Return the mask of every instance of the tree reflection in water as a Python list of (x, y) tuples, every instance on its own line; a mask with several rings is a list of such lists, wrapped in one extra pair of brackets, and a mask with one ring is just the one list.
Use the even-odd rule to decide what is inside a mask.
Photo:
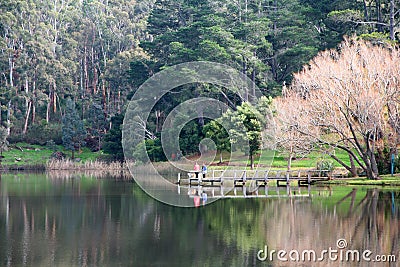
[[(282, 262), (261, 262), (256, 259), (257, 251), (267, 245), (271, 249), (298, 250), (313, 249), (317, 251), (331, 247), (335, 249), (337, 239), (346, 238), (349, 249), (370, 250), (375, 254), (399, 254), (399, 191), (340, 187), (315, 192), (312, 198), (266, 199), (233, 199), (221, 200), (201, 208), (175, 208), (160, 203), (148, 197), (134, 183), (124, 180), (77, 177), (50, 179), (44, 175), (20, 174), (16, 175), (3, 175), (0, 181), (0, 251), (1, 266), (52, 266), (57, 265), (80, 266), (240, 266), (284, 266)], [(338, 266), (337, 262), (324, 261), (321, 266)], [(368, 266), (365, 262), (348, 264), (348, 266)], [(285, 263), (290, 267), (295, 263)]]

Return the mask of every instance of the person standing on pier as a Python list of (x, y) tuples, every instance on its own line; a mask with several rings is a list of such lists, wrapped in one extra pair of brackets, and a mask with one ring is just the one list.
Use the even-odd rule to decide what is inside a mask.
[(194, 170), (196, 177), (197, 179), (198, 177), (198, 175), (200, 171), (200, 167), (197, 162), (196, 162), (194, 166)]
[(201, 168), (202, 172), (203, 179), (206, 178), (207, 171), (207, 167), (204, 163), (202, 166), (202, 170)]

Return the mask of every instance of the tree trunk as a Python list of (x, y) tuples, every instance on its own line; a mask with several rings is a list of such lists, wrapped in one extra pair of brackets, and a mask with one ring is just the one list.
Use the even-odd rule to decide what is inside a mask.
[(204, 127), (205, 124), (204, 117), (203, 107), (201, 106), (196, 106), (196, 109), (198, 117), (198, 121), (201, 127)]
[(366, 0), (363, 0), (364, 16), (364, 20), (366, 21), (370, 21), (369, 18), (368, 13), (368, 9), (367, 5)]
[(50, 115), (51, 100), (49, 98), (48, 104), (47, 102), (46, 115), (46, 121), (47, 125), (49, 123)]
[(106, 86), (106, 82), (104, 78), (102, 80), (102, 94), (103, 110), (104, 114), (107, 119), (108, 108), (107, 110), (107, 101)]
[(87, 46), (87, 37), (85, 40), (84, 50), (83, 63), (84, 82), (85, 91), (85, 95), (90, 95), (89, 83), (88, 66), (88, 62), (87, 55), (88, 57)]
[(381, 1), (379, 0), (377, 0), (376, 3), (377, 20), (378, 24), (377, 23), (378, 32), (383, 32), (383, 28), (381, 24), (382, 22), (381, 5)]
[(10, 135), (11, 123), (11, 105), (12, 103), (10, 99), (7, 106), (7, 132), (8, 137)]
[[(242, 56), (242, 73), (244, 81), (246, 77), (246, 73), (247, 67), (246, 60), (244, 56)], [(245, 102), (249, 101), (248, 100), (248, 90), (247, 86), (243, 83), (243, 88), (241, 89), (244, 89), (244, 95), (243, 97)]]
[(391, 0), (390, 3), (390, 39), (394, 41), (395, 40), (394, 31), (395, 24), (394, 21), (395, 12), (394, 9), (394, 0)]
[(363, 156), (363, 161), (364, 161), (366, 165), (366, 170), (365, 168), (366, 174), (368, 179), (374, 180), (378, 180), (379, 178), (379, 174), (377, 168), (376, 161), (375, 157), (370, 149), (368, 148), (366, 152)]
[[(274, 35), (276, 34), (277, 29), (277, 25), (276, 18), (273, 23), (273, 27)], [(274, 0), (274, 4), (273, 5), (274, 9), (274, 13), (277, 13), (278, 10), (277, 5), (277, 0)]]
[(330, 154), (331, 157), (341, 165), (347, 170), (351, 173), (352, 177), (354, 177), (358, 176), (357, 171), (354, 164), (354, 160), (350, 153), (349, 154), (351, 166), (349, 166), (346, 164), (341, 160), (334, 155), (332, 154)]
[(53, 107), (53, 113), (55, 114), (57, 111), (57, 107), (56, 92), (56, 83), (54, 80), (53, 85), (52, 101)]
[(35, 124), (36, 116), (36, 106), (34, 105), (32, 105), (32, 125)]
[(117, 108), (118, 112), (116, 113), (120, 114), (121, 112), (121, 90), (118, 90), (118, 95), (117, 104)]
[(244, 17), (245, 23), (247, 23), (248, 11), (248, 0), (245, 0), (245, 16)]
[(11, 54), (9, 57), (9, 77), (11, 89), (14, 85), (13, 80), (13, 72), (14, 64), (13, 57)]
[(33, 96), (32, 105), (32, 125), (35, 124), (36, 116), (36, 109), (37, 99), (36, 82), (36, 72), (35, 70), (35, 75), (33, 80), (32, 89)]
[(237, 0), (238, 6), (238, 14), (239, 22), (243, 21), (242, 20), (242, 11), (241, 4), (241, 0), (239, 0), (238, 2)]
[(92, 33), (92, 39), (91, 56), (91, 63), (93, 70), (92, 90), (93, 94), (96, 94), (97, 92), (97, 72), (95, 60), (96, 55), (95, 54), (95, 42), (96, 32), (94, 27), (93, 26)]
[[(255, 82), (256, 76), (256, 72), (255, 67), (254, 65), (252, 72), (252, 100), (255, 100), (256, 98), (256, 87), (255, 89), (256, 85), (255, 83), (256, 81)], [(256, 53), (254, 53), (255, 55), (256, 57)]]
[(380, 179), (379, 176), (379, 172), (376, 160), (375, 154), (371, 151), (370, 162), (371, 160), (371, 167), (373, 175), (373, 178), (376, 179)]
[(223, 159), (222, 149), (220, 152), (220, 158), (219, 163), (222, 163)]
[(350, 165), (350, 170), (349, 170), (351, 174), (352, 177), (354, 177), (358, 176), (357, 170), (355, 164), (353, 156), (351, 154), (347, 154), (349, 155)]
[[(97, 94), (97, 89), (98, 75), (96, 66), (94, 65), (93, 68), (93, 75), (92, 86), (93, 90), (92, 91), (94, 95)], [(94, 64), (94, 60), (93, 56), (92, 59), (92, 64)], [(93, 50), (92, 52), (94, 52)]]
[(25, 121), (24, 126), (22, 134), (23, 133), (24, 136), (27, 133), (28, 123), (31, 111), (32, 103), (32, 101), (29, 101), (28, 106), (26, 113)]
[(292, 150), (291, 152), (290, 150), (287, 162), (287, 170), (289, 171), (291, 170), (291, 166), (293, 154)]
[(253, 171), (254, 168), (254, 161), (253, 152), (250, 152), (250, 166)]
[(365, 136), (364, 135), (364, 140), (366, 147), (365, 151), (362, 156), (363, 160), (366, 165), (366, 173), (368, 178), (373, 180), (377, 180), (381, 178), (379, 178), (379, 173), (376, 160), (373, 149), (371, 146), (370, 142), (372, 135), (373, 134), (369, 133)]

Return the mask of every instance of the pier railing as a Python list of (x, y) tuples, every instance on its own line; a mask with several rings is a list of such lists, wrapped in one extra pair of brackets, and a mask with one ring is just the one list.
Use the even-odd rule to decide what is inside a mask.
[(313, 169), (303, 170), (249, 170), (228, 169), (224, 170), (210, 170), (204, 177), (201, 172), (189, 171), (183, 175), (179, 172), (177, 184), (212, 184), (210, 185), (219, 184), (223, 184), (224, 182), (233, 181), (234, 186), (243, 185), (249, 181), (254, 181), (257, 185), (262, 184), (267, 185), (269, 181), (273, 180), (277, 181), (278, 185), (283, 182), (289, 183), (293, 180), (297, 181), (299, 185), (306, 184), (311, 184), (317, 181), (325, 180), (329, 180), (332, 174), (332, 172), (328, 170), (317, 170)]

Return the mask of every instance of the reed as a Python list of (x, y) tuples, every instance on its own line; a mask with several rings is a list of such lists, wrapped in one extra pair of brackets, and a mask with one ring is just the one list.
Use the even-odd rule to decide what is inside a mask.
[(124, 161), (123, 163), (116, 161), (112, 162), (96, 161), (98, 160), (92, 161), (90, 160), (83, 163), (81, 162), (76, 162), (69, 159), (63, 160), (59, 160), (51, 159), (53, 160), (49, 160), (46, 164), (46, 170), (97, 170), (101, 171), (110, 170), (127, 170), (127, 165)]
[(132, 176), (129, 171), (125, 169), (123, 170), (91, 170), (83, 169), (85, 170), (80, 170), (75, 169), (75, 170), (46, 170), (46, 176), (51, 179), (72, 179), (86, 177), (94, 178), (99, 179), (106, 179), (127, 180), (131, 180)]

